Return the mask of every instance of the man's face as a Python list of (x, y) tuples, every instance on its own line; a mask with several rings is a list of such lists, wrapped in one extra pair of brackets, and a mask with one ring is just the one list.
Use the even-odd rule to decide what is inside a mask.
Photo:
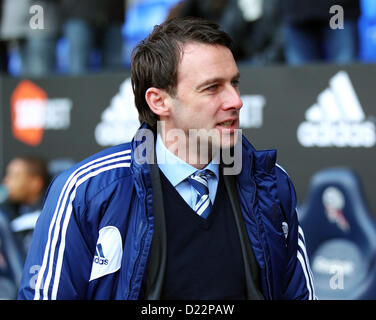
[(189, 133), (189, 129), (203, 129), (209, 132), (214, 130), (220, 134), (221, 139), (217, 142), (222, 147), (228, 147), (234, 145), (236, 137), (235, 138), (234, 130), (239, 128), (239, 111), (242, 105), (238, 88), (239, 76), (239, 72), (233, 56), (230, 50), (224, 46), (203, 44), (194, 42), (188, 43), (184, 46), (183, 53), (178, 69), (178, 79), (176, 92), (176, 96), (171, 98), (171, 112), (166, 124), (167, 129), (182, 129), (187, 137)]
[(33, 182), (32, 184), (33, 177), (29, 174), (27, 163), (20, 159), (13, 159), (7, 167), (6, 174), (4, 178), (4, 183), (8, 191), (8, 196), (9, 200), (15, 203), (25, 203), (29, 196), (30, 188), (32, 188)]

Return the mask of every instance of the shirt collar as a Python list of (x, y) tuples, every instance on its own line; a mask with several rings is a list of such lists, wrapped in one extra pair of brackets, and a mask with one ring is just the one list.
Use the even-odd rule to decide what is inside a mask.
[[(169, 150), (167, 148), (163, 142), (160, 134), (158, 133), (156, 141), (156, 157), (158, 166), (169, 181), (175, 187), (189, 176), (198, 170), (198, 169), (192, 166), (186, 162), (179, 158)], [(208, 169), (214, 173), (217, 180), (219, 180), (219, 154), (203, 169)]]

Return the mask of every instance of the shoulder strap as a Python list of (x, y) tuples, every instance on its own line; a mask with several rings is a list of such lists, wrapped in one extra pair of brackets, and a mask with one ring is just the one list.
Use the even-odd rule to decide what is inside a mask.
[(151, 164), (150, 166), (153, 196), (154, 227), (153, 237), (149, 255), (149, 258), (147, 270), (147, 274), (144, 299), (149, 300), (156, 300), (160, 299), (162, 290), (167, 258), (167, 245), (166, 226), (162, 190), (160, 181), (159, 168), (157, 164)]
[(241, 247), (244, 263), (245, 269), (245, 273), (247, 289), (247, 296), (249, 300), (264, 300), (263, 296), (260, 289), (260, 271), (254, 255), (253, 249), (250, 242), (241, 211), (236, 184), (235, 176), (231, 175), (223, 175), (224, 181), (226, 188), (231, 204), (236, 224), (238, 230)]

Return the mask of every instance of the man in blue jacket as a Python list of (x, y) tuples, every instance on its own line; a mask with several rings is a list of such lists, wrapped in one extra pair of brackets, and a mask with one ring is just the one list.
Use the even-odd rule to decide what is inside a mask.
[(131, 142), (109, 148), (79, 163), (56, 178), (49, 188), (42, 213), (38, 221), (27, 259), (19, 292), (19, 299), (309, 299), (315, 299), (314, 287), (305, 247), (303, 232), (298, 223), (294, 188), (288, 176), (276, 163), (275, 150), (257, 151), (239, 132), (239, 111), (242, 106), (238, 87), (240, 75), (231, 50), (231, 39), (215, 24), (201, 19), (171, 19), (156, 27), (149, 37), (137, 46), (132, 57), (131, 75), (136, 104), (142, 125)]

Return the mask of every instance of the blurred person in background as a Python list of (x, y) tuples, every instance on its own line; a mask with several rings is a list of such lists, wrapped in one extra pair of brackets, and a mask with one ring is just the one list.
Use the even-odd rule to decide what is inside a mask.
[(234, 52), (236, 60), (240, 62), (252, 63), (254, 65), (264, 65), (274, 63), (284, 62), (283, 51), (283, 38), (281, 26), (280, 7), (280, 0), (183, 0), (171, 10), (169, 18), (174, 17), (180, 18), (189, 16), (198, 17), (214, 21), (220, 25), (222, 29), (230, 35), (234, 42), (235, 48)]
[[(68, 64), (66, 72), (70, 74), (79, 74), (89, 72), (91, 67), (96, 64), (98, 68), (115, 70), (122, 67), (122, 39), (121, 30), (124, 20), (126, 0), (60, 0), (60, 11), (63, 22), (62, 27), (62, 36), (66, 39), (68, 47)], [(98, 49), (99, 57), (95, 58), (95, 49)]]
[[(282, 0), (282, 6), (285, 34), (284, 49), (286, 61), (291, 65), (299, 65), (307, 63), (324, 61), (338, 63), (351, 63), (358, 59), (358, 21), (360, 14), (360, 4), (358, 0)], [(343, 10), (343, 29), (339, 28), (335, 29), (331, 28), (330, 23), (331, 19), (337, 12), (330, 13), (330, 8), (335, 5), (340, 6)]]
[(0, 39), (6, 43), (8, 57), (9, 57), (7, 70), (11, 75), (34, 76), (43, 76), (55, 72), (56, 58), (55, 49), (59, 31), (59, 23), (58, 4), (56, 0), (4, 0), (1, 2), (2, 8), (0, 30)]
[(11, 228), (16, 234), (26, 255), (28, 249), (32, 234), (36, 221), (40, 214), (43, 203), (44, 195), (49, 182), (49, 177), (46, 162), (40, 158), (28, 156), (23, 156), (12, 159), (7, 166), (5, 175), (3, 182), (7, 190), (7, 198), (4, 202), (0, 204), (0, 209), (7, 217), (10, 222)]

